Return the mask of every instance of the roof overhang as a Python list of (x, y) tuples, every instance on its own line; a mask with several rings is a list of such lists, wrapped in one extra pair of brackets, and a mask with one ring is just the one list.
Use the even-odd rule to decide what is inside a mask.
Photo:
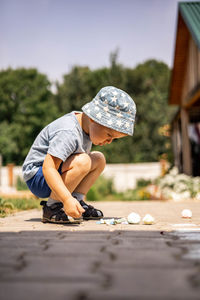
[(189, 40), (190, 34), (188, 29), (180, 12), (179, 10), (178, 14), (177, 31), (176, 36), (176, 40), (174, 58), (173, 70), (172, 71), (170, 87), (169, 98), (169, 104), (172, 105), (180, 105), (180, 99), (183, 87), (184, 79), (184, 75), (186, 72), (185, 67), (186, 69), (186, 61), (188, 53)]

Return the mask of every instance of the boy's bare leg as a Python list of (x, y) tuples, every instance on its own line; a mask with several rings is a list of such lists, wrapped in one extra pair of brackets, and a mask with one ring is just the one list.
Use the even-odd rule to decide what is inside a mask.
[[(94, 151), (89, 154), (83, 153), (70, 156), (67, 161), (63, 163), (62, 170), (63, 174), (61, 175), (64, 182), (70, 193), (75, 192), (80, 193), (86, 195), (90, 188), (94, 183), (101, 173), (105, 167), (106, 162), (103, 153), (96, 151)], [(50, 198), (57, 200), (59, 200), (52, 191)]]
[(104, 169), (106, 164), (106, 161), (104, 156), (101, 152), (95, 151), (94, 151), (89, 154), (92, 164), (89, 172), (82, 180), (75, 189), (74, 192), (80, 193), (86, 195), (89, 190), (94, 183), (98, 178)]
[[(72, 155), (63, 163), (62, 168), (62, 174), (61, 176), (68, 190), (72, 193), (76, 187), (82, 180), (87, 174), (90, 170), (92, 165), (90, 157), (86, 153), (82, 153), (80, 154), (76, 154)], [(59, 200), (56, 195), (52, 192), (51, 191), (50, 198), (57, 200)]]

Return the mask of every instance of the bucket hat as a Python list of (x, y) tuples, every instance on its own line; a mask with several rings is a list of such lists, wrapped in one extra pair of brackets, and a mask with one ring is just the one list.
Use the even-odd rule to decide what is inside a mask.
[(82, 108), (83, 112), (89, 117), (96, 122), (104, 126), (115, 130), (122, 133), (132, 136), (134, 131), (134, 127), (136, 111), (136, 107), (135, 103), (131, 97), (127, 93), (122, 90), (112, 86), (106, 86), (100, 90), (92, 101), (85, 104)]

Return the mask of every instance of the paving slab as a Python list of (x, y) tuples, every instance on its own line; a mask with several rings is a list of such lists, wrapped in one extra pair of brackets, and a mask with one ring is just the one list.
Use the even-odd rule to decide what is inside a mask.
[[(104, 202), (90, 203), (104, 211), (105, 218), (118, 217), (125, 217), (133, 211), (143, 216), (148, 213), (155, 217), (155, 224), (151, 225), (124, 225), (120, 224), (114, 225), (97, 224), (96, 221), (85, 221), (79, 225), (65, 225), (45, 224), (41, 223), (41, 210), (34, 210), (18, 213), (0, 220), (0, 300), (25, 299), (56, 299), (60, 300), (121, 299), (199, 299), (200, 291), (200, 202), (188, 201), (178, 203), (153, 201), (129, 202)], [(183, 219), (180, 212), (186, 208), (192, 209), (193, 215), (192, 219)]]

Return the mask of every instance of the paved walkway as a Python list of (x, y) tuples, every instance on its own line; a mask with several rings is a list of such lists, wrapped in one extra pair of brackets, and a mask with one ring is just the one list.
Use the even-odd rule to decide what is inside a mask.
[[(94, 221), (84, 222), (80, 225), (64, 225), (44, 224), (40, 222), (41, 211), (34, 210), (20, 213), (0, 220), (0, 300), (24, 299), (73, 300), (113, 299), (117, 300), (126, 299), (175, 299), (199, 299), (200, 291), (200, 249), (199, 245), (200, 217), (200, 202), (192, 202), (177, 203), (169, 202), (99, 202), (94, 205), (103, 210), (106, 217), (124, 217), (133, 211), (139, 213), (142, 217), (147, 213), (152, 214), (156, 220), (155, 225), (99, 225)], [(181, 210), (187, 207), (193, 211), (193, 216), (191, 220), (181, 219)]]

